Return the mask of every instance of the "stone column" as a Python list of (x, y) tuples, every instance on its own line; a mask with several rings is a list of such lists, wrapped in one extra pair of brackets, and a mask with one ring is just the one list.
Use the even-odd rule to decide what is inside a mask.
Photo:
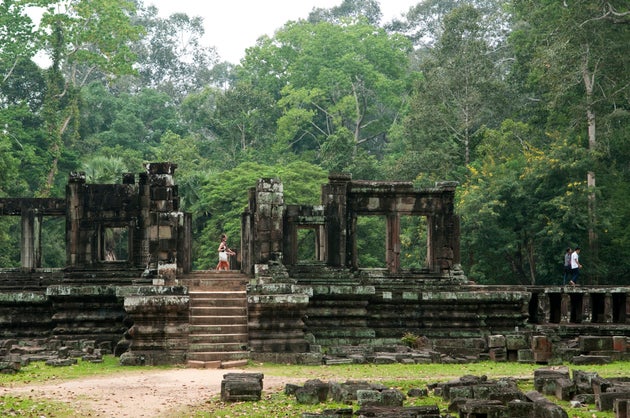
[(589, 293), (584, 293), (582, 297), (582, 315), (581, 322), (584, 323), (591, 323), (592, 321), (592, 295)]
[(283, 249), (283, 217), (284, 213), (283, 186), (280, 181), (273, 179), (261, 179), (257, 182), (255, 201), (256, 206), (253, 215), (253, 236), (249, 238), (253, 241), (253, 264), (263, 264), (281, 257)]
[(561, 297), (560, 314), (560, 323), (565, 324), (570, 322), (571, 318), (571, 300), (570, 295), (566, 293), (562, 293)]
[(32, 269), (41, 267), (41, 228), (43, 216), (35, 209), (30, 208), (23, 211), (21, 217), (21, 230), (22, 234), (21, 239), (21, 267), (24, 269)]
[(85, 206), (84, 202), (85, 184), (86, 180), (85, 173), (70, 173), (66, 188), (66, 264), (71, 267), (80, 267), (84, 266), (87, 260), (87, 255), (91, 250), (88, 239), (82, 243), (81, 222), (84, 216)]
[(400, 253), (401, 249), (400, 238), (400, 215), (397, 213), (390, 213), (387, 215), (386, 234), (386, 263), (389, 273), (395, 273), (400, 271)]
[(348, 185), (351, 180), (351, 175), (339, 173), (335, 174), (329, 174), (329, 183), (322, 186), (322, 195), (321, 199), (326, 211), (326, 221), (327, 230), (326, 245), (327, 263), (332, 266), (345, 266), (352, 265), (352, 245), (349, 241), (348, 232), (352, 226), (347, 223), (357, 222), (348, 219), (347, 214), (347, 193)]
[(613, 298), (612, 293), (606, 292), (604, 298), (604, 322), (607, 323), (612, 323), (613, 321)]
[[(177, 265), (177, 260), (187, 259), (177, 254), (179, 248), (188, 248), (179, 246), (178, 238), (180, 238), (179, 230), (185, 227), (184, 214), (179, 211), (179, 203), (178, 188), (174, 183), (173, 176), (177, 165), (169, 163), (152, 163), (146, 165), (146, 176), (141, 176), (141, 214), (145, 228), (145, 242), (143, 246), (148, 249), (148, 262), (152, 269), (157, 269), (158, 273), (157, 285), (172, 284), (177, 273), (182, 271), (183, 266)], [(169, 273), (161, 275), (160, 271)]]
[(538, 299), (538, 304), (537, 308), (538, 312), (537, 318), (538, 317), (541, 324), (548, 324), (550, 321), (550, 303), (548, 294), (544, 293), (540, 293)]

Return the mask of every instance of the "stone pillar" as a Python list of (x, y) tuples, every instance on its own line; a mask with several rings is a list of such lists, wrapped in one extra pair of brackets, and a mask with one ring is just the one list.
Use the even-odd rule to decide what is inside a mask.
[(261, 179), (257, 182), (255, 201), (256, 206), (253, 215), (253, 236), (250, 238), (253, 242), (253, 263), (256, 264), (266, 263), (272, 260), (276, 260), (282, 253), (283, 249), (283, 218), (284, 212), (283, 186), (280, 181), (273, 179)]
[(538, 317), (541, 324), (548, 324), (550, 321), (550, 303), (548, 294), (544, 293), (540, 293), (538, 299), (538, 304), (537, 308), (538, 312), (537, 318)]
[(21, 217), (21, 267), (24, 269), (32, 269), (41, 267), (41, 228), (43, 216), (37, 209), (30, 208), (23, 211)]
[(146, 167), (150, 189), (149, 192), (150, 199), (149, 204), (149, 221), (147, 227), (149, 231), (148, 241), (149, 247), (149, 253), (159, 262), (174, 262), (177, 245), (176, 240), (177, 234), (176, 232), (178, 223), (177, 218), (179, 214), (178, 209), (179, 204), (177, 192), (177, 188), (173, 182), (173, 176), (176, 165), (164, 163), (165, 164), (147, 164)]
[(81, 231), (81, 221), (83, 220), (85, 208), (84, 198), (86, 177), (84, 173), (70, 173), (66, 189), (66, 264), (71, 267), (81, 267), (85, 265), (87, 261), (87, 255), (91, 250), (89, 241), (82, 242), (83, 235)]
[(452, 266), (459, 265), (461, 262), (460, 252), (459, 219), (454, 210), (455, 189), (458, 183), (450, 181), (436, 182), (436, 188), (439, 194), (440, 203), (438, 205), (441, 210), (439, 212), (427, 217), (428, 229), (428, 240), (427, 257), (428, 267), (433, 271), (440, 271), (440, 259), (444, 251), (448, 251), (449, 257), (452, 255)]
[[(141, 216), (144, 227), (144, 241), (142, 247), (147, 249), (148, 259), (146, 263), (152, 269), (180, 273), (185, 269), (185, 265), (178, 265), (178, 261), (185, 263), (188, 259), (187, 255), (178, 255), (178, 249), (190, 250), (189, 246), (182, 246), (179, 241), (182, 236), (180, 230), (186, 229), (186, 219), (184, 215), (179, 209), (178, 187), (174, 184), (173, 176), (177, 165), (169, 163), (151, 163), (146, 165), (146, 175), (141, 177), (140, 187)], [(171, 278), (165, 277), (155, 284), (169, 284)]]
[(613, 298), (612, 293), (606, 292), (604, 298), (604, 322), (607, 323), (612, 323), (613, 321)]
[(347, 218), (347, 193), (348, 185), (351, 180), (351, 175), (339, 173), (333, 174), (329, 174), (329, 183), (322, 186), (322, 193), (321, 200), (326, 210), (327, 230), (326, 245), (327, 263), (332, 266), (348, 266), (352, 265), (352, 245), (349, 241), (348, 233), (356, 221)]
[(387, 215), (386, 234), (386, 263), (389, 273), (395, 273), (400, 271), (400, 253), (401, 249), (400, 238), (400, 215), (397, 213), (390, 213)]
[(593, 314), (592, 313), (592, 295), (589, 293), (584, 293), (582, 297), (582, 318), (581, 322), (584, 323), (591, 323), (592, 321)]
[(248, 188), (248, 206), (242, 214), (241, 217), (241, 247), (240, 251), (241, 261), (241, 271), (247, 274), (253, 274), (255, 261), (254, 256), (254, 216), (256, 209), (256, 193), (255, 188)]
[(560, 323), (565, 324), (569, 323), (571, 319), (571, 300), (570, 295), (566, 293), (562, 293), (561, 297), (560, 314)]

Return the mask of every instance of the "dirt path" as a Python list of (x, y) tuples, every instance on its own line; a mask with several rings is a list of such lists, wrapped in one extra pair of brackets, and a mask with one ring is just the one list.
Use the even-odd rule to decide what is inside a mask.
[[(256, 374), (256, 370), (222, 369), (176, 369), (154, 371), (150, 370), (134, 371), (120, 375), (84, 378), (54, 383), (8, 387), (0, 387), (0, 395), (29, 396), (35, 398), (44, 398), (67, 402), (77, 411), (77, 416), (104, 417), (118, 418), (123, 417), (171, 417), (177, 411), (184, 407), (202, 404), (214, 396), (220, 394), (221, 384), (224, 374), (246, 372)], [(286, 380), (282, 378), (265, 376), (263, 380), (263, 393), (283, 390)]]

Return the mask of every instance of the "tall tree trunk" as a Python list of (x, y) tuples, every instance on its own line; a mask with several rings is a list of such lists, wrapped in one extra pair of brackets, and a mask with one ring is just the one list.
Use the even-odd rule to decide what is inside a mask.
[[(589, 151), (594, 152), (597, 144), (596, 139), (596, 117), (593, 105), (593, 89), (596, 69), (591, 72), (588, 67), (589, 55), (589, 49), (587, 45), (582, 68), (582, 74), (586, 95), (586, 112), (588, 132), (588, 143)], [(598, 238), (596, 230), (596, 198), (595, 191), (596, 183), (595, 172), (591, 170), (587, 174), (588, 200), (588, 233), (590, 258), (594, 265), (598, 257)], [(598, 284), (599, 278), (593, 274), (593, 284)]]

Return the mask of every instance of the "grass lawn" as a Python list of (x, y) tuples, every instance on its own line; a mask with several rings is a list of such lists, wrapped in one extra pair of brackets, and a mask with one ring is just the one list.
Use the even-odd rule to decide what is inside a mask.
[[(355, 365), (309, 366), (251, 363), (244, 369), (263, 373), (265, 377), (274, 376), (290, 379), (319, 379), (326, 382), (333, 381), (341, 383), (350, 380), (366, 380), (401, 390), (406, 393), (410, 388), (426, 388), (427, 384), (449, 381), (465, 375), (487, 376), (489, 380), (507, 377), (516, 379), (522, 391), (533, 390), (533, 376), (535, 370), (544, 366), (539, 365), (501, 362), (480, 362), (468, 364), (427, 364)], [(172, 417), (262, 417), (266, 418), (281, 417), (300, 417), (303, 412), (319, 413), (326, 409), (346, 408), (350, 406), (332, 402), (316, 405), (302, 405), (297, 403), (294, 396), (288, 396), (281, 392), (265, 391), (263, 379), (263, 399), (258, 402), (223, 403), (218, 394), (203, 404), (177, 411)], [(135, 373), (156, 367), (142, 366), (138, 367), (122, 366), (114, 356), (105, 356), (103, 363), (78, 362), (75, 366), (61, 367), (46, 366), (43, 362), (30, 363), (14, 375), (0, 375), (0, 386), (22, 385), (66, 380), (99, 375), (104, 376), (119, 373)], [(58, 401), (35, 399), (28, 396), (1, 396), (0, 401), (0, 416), (55, 417), (59, 418), (76, 416), (68, 404)], [(569, 369), (596, 372), (603, 378), (630, 377), (630, 362), (617, 362), (606, 365), (578, 367), (566, 364)], [(614, 412), (598, 412), (593, 404), (580, 408), (571, 408), (567, 402), (556, 401), (567, 411), (570, 418), (614, 418)], [(428, 405), (438, 405), (444, 413), (448, 405), (430, 392), (428, 397), (406, 399), (405, 406)], [(352, 407), (358, 409), (356, 402)], [(170, 367), (159, 367), (163, 370)]]

